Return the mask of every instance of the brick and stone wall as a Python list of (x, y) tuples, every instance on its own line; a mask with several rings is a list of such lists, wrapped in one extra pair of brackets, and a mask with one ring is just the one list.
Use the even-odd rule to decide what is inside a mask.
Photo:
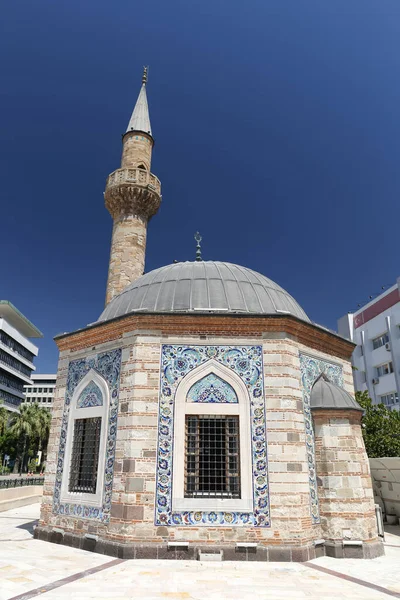
[[(369, 476), (360, 453), (357, 474), (349, 469), (347, 462), (337, 455), (333, 473), (325, 471), (318, 474), (323, 484), (320, 497), (321, 521), (311, 516), (311, 490), (309, 480), (309, 453), (307, 449), (300, 353), (307, 351), (319, 359), (337, 364), (342, 370), (346, 389), (352, 390), (351, 369), (348, 358), (341, 358), (346, 343), (349, 355), (353, 347), (346, 342), (337, 345), (337, 355), (311, 348), (286, 334), (266, 331), (258, 336), (245, 335), (246, 329), (254, 326), (249, 319), (240, 320), (246, 327), (232, 326), (232, 336), (226, 336), (228, 321), (218, 317), (218, 323), (223, 323), (225, 336), (215, 336), (200, 334), (173, 334), (168, 332), (169, 320), (173, 319), (177, 327), (196, 321), (196, 317), (154, 316), (168, 331), (124, 327), (131, 317), (91, 329), (60, 340), (61, 353), (59, 367), (39, 532), (49, 536), (54, 528), (83, 539), (86, 534), (98, 536), (102, 543), (131, 545), (135, 556), (145, 556), (143, 548), (155, 548), (152, 555), (160, 557), (168, 542), (187, 541), (191, 547), (219, 547), (224, 549), (225, 558), (237, 558), (235, 548), (236, 543), (256, 543), (259, 549), (266, 549), (262, 559), (306, 560), (315, 556), (314, 541), (325, 537), (336, 541), (341, 525), (349, 519), (348, 529), (364, 541), (376, 539), (371, 504)], [(160, 389), (160, 358), (162, 344), (211, 345), (262, 345), (267, 437), (270, 514), (270, 527), (191, 526), (154, 525), (157, 460), (158, 407)], [(68, 366), (69, 362), (94, 352), (104, 352), (114, 348), (122, 348), (118, 422), (111, 513), (109, 523), (52, 513), (52, 502)], [(322, 442), (320, 433), (324, 431), (322, 421), (317, 436), (317, 459), (321, 470), (321, 452), (348, 452), (352, 464), (357, 462), (354, 455), (360, 452), (358, 437), (354, 448), (344, 444), (351, 443), (347, 435), (338, 434), (337, 448), (331, 449), (332, 435)], [(330, 477), (341, 477), (342, 489), (354, 490), (354, 497), (338, 502), (346, 511), (337, 522), (335, 515), (330, 515), (332, 499), (329, 495)], [(199, 317), (196, 322), (199, 329), (206, 324), (208, 331), (215, 326), (215, 317)], [(142, 315), (134, 317), (148, 324), (150, 316)], [(285, 321), (276, 318), (275, 326)], [(346, 470), (338, 473), (345, 462)], [(361, 517), (365, 510), (368, 517)], [(302, 323), (301, 327), (313, 327)]]
[(319, 497), (322, 534), (332, 555), (343, 552), (342, 541), (362, 541), (364, 546), (364, 552), (368, 553), (368, 548), (378, 541), (373, 492), (368, 459), (363, 440), (361, 428), (361, 411), (345, 410), (313, 409), (313, 415), (315, 434), (316, 462), (319, 481)]

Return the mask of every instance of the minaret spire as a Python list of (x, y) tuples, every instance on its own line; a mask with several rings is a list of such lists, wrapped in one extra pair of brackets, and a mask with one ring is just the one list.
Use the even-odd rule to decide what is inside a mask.
[(131, 283), (143, 274), (144, 270), (147, 231), (147, 224), (151, 217), (155, 215), (159, 208), (161, 200), (161, 184), (157, 177), (150, 172), (154, 140), (152, 136), (146, 90), (148, 67), (144, 67), (141, 89), (127, 129), (123, 137), (123, 145), (121, 166), (108, 177), (105, 193), (105, 204), (114, 220), (107, 286), (106, 305)]
[(148, 67), (144, 67), (142, 79), (142, 86), (140, 92), (127, 128), (126, 133), (130, 131), (139, 131), (152, 135), (149, 112), (146, 89), (146, 85), (148, 77)]

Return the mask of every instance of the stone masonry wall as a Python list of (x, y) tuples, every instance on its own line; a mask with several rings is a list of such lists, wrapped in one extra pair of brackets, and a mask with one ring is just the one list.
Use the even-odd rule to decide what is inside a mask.
[[(241, 541), (257, 541), (258, 545), (285, 546), (307, 545), (324, 536), (319, 525), (312, 525), (310, 515), (310, 499), (299, 356), (299, 351), (308, 351), (315, 356), (340, 363), (343, 367), (346, 389), (352, 390), (351, 371), (348, 361), (308, 348), (294, 340), (272, 332), (263, 334), (262, 338), (208, 337), (207, 342), (201, 340), (199, 335), (177, 337), (138, 330), (122, 333), (119, 338), (93, 346), (89, 331), (87, 347), (76, 351), (63, 350), (60, 355), (59, 368), (48, 456), (44, 498), (41, 513), (41, 524), (80, 534), (90, 533), (109, 540), (149, 544), (177, 540), (188, 540), (195, 543), (224, 545)], [(154, 527), (154, 516), (160, 355), (161, 343), (222, 345), (227, 344), (263, 344), (264, 362), (271, 527)], [(122, 346), (122, 358), (117, 441), (113, 488), (111, 520), (107, 523), (52, 514), (52, 497), (68, 366), (70, 360)], [(356, 507), (353, 501), (353, 513), (348, 517), (357, 524), (358, 515), (368, 504)], [(360, 527), (372, 531), (372, 514), (368, 512), (369, 525)], [(322, 522), (326, 530), (326, 508), (324, 504)], [(343, 477), (359, 477), (351, 472)], [(324, 482), (329, 473), (320, 478)], [(341, 519), (347, 520), (348, 511)], [(321, 448), (317, 439), (317, 452)]]
[[(256, 541), (262, 545), (304, 545), (321, 536), (320, 527), (311, 525), (308, 477), (298, 351), (298, 344), (290, 340), (263, 340), (264, 358), (269, 477), (270, 486), (271, 528), (233, 527), (154, 527), (154, 518), (160, 350), (161, 343), (200, 343), (199, 336), (176, 340), (152, 335), (138, 335), (124, 334), (122, 339), (90, 348), (90, 352), (101, 352), (116, 347), (123, 347), (119, 405), (119, 413), (111, 520), (109, 524), (52, 514), (52, 497), (68, 361), (89, 354), (87, 350), (71, 353), (63, 352), (60, 357), (58, 384), (54, 406), (52, 434), (50, 439), (48, 465), (42, 510), (41, 523), (77, 533), (94, 533), (102, 537), (116, 541), (156, 543), (175, 540), (186, 540), (206, 544), (226, 544), (237, 541)], [(209, 339), (206, 344), (235, 343), (232, 339)], [(239, 343), (255, 343), (255, 339), (241, 339)]]
[(346, 539), (368, 542), (377, 541), (377, 532), (372, 484), (370, 474), (368, 457), (365, 450), (360, 423), (361, 411), (316, 409), (313, 412), (315, 432), (317, 471), (321, 484), (318, 489), (319, 495), (322, 533), (324, 538), (331, 541)]
[(150, 137), (138, 132), (134, 132), (125, 134), (123, 140), (123, 146), (121, 162), (121, 168), (137, 167), (143, 164), (147, 171), (151, 171), (151, 162), (153, 142)]
[[(69, 359), (69, 352), (62, 352), (59, 357), (57, 375), (57, 379), (52, 410), (52, 417), (47, 451), (47, 455), (44, 486), (43, 487), (43, 497), (41, 506), (40, 523), (44, 524), (53, 525), (57, 523), (59, 518), (52, 514), (53, 494), (54, 490), (59, 446), (66, 387)], [(76, 526), (75, 522), (70, 522), (67, 526), (75, 528)]]
[(265, 339), (263, 343), (264, 349), (264, 362), (269, 474), (271, 509), (271, 529), (262, 532), (262, 537), (268, 543), (292, 544), (299, 543), (308, 544), (321, 535), (319, 525), (312, 525), (310, 513), (310, 491), (305, 436), (305, 431), (298, 344), (290, 339), (279, 340)]
[(115, 296), (119, 294), (132, 282), (142, 275), (144, 271), (147, 230), (147, 220), (135, 215), (121, 215), (114, 220), (110, 256), (106, 298), (107, 305)]

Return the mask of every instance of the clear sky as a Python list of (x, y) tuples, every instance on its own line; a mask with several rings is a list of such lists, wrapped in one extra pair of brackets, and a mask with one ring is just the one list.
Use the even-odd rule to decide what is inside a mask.
[(72, 331), (96, 320), (104, 305), (112, 221), (103, 204), (105, 177), (120, 165), (121, 140), (139, 91), (143, 64), (150, 64), (148, 93), (155, 146), (151, 170), (162, 180), (163, 206), (149, 225), (146, 271), (179, 260), (194, 260), (196, 229), (203, 234), (203, 259), (235, 262), (261, 272), (289, 290), (314, 321), (335, 329), (336, 319), (399, 277), (400, 119), (400, 0), (201, 0), (115, 0), (34, 0), (16, 0), (2, 3), (0, 50), (2, 58), (0, 104), (1, 258), (0, 298), (12, 301), (44, 334), (37, 362), (38, 372), (54, 372), (58, 354), (53, 338), (59, 332)]

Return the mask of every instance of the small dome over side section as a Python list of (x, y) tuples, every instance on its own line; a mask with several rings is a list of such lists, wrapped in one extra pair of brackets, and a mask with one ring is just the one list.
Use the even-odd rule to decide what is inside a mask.
[(310, 404), (311, 410), (320, 409), (357, 410), (363, 412), (362, 408), (350, 394), (342, 388), (337, 386), (330, 382), (326, 375), (322, 373), (315, 382), (312, 389), (310, 397)]

